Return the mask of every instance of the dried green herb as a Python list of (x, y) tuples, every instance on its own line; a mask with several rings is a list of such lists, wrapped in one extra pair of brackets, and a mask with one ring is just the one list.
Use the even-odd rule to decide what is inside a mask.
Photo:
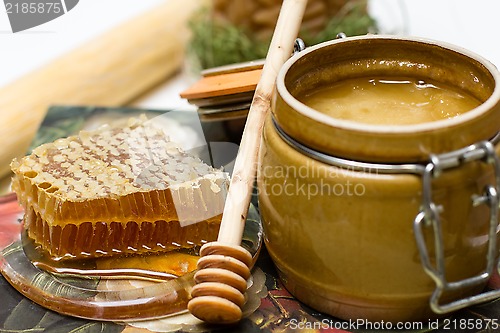
[(315, 36), (309, 36), (305, 30), (301, 32), (303, 38), (307, 45), (314, 45), (329, 40), (334, 39), (338, 33), (342, 32), (349, 36), (363, 35), (369, 33), (375, 33), (378, 31), (376, 21), (366, 12), (366, 8), (364, 2), (348, 2), (339, 13), (330, 19), (324, 30)]
[[(265, 58), (270, 41), (262, 41), (253, 37), (251, 33), (231, 24), (226, 24), (213, 20), (210, 10), (205, 8), (195, 15), (189, 24), (192, 32), (192, 38), (190, 44), (190, 52), (199, 67), (203, 69), (229, 64)], [(367, 12), (363, 2), (348, 2), (338, 14), (331, 18), (322, 32), (316, 35), (312, 35), (306, 31), (301, 31), (300, 36), (307, 45), (313, 45), (334, 38), (340, 32), (344, 32), (347, 36), (362, 35), (368, 33), (373, 33), (377, 31), (375, 20)]]
[(234, 25), (222, 24), (212, 20), (209, 10), (205, 9), (199, 13), (195, 17), (190, 23), (190, 27), (192, 31), (192, 38), (190, 48), (201, 68), (209, 68), (234, 63), (257, 59), (265, 57), (268, 44), (257, 41), (249, 35)]

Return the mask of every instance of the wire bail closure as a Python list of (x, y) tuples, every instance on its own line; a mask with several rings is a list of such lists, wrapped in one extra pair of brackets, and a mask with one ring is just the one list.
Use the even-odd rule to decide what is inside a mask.
[[(495, 267), (500, 273), (500, 266), (497, 262), (497, 244), (496, 233), (498, 225), (499, 210), (500, 166), (499, 159), (495, 152), (493, 142), (483, 141), (460, 150), (440, 155), (432, 155), (430, 161), (425, 167), (422, 176), (422, 206), (414, 221), (414, 233), (422, 264), (426, 273), (436, 282), (436, 288), (430, 299), (430, 306), (433, 311), (439, 314), (443, 314), (500, 297), (500, 290), (495, 290), (453, 301), (447, 304), (440, 304), (440, 299), (444, 292), (458, 290), (487, 282), (491, 276)], [(475, 276), (454, 282), (448, 282), (446, 278), (442, 229), (440, 215), (442, 207), (435, 204), (432, 199), (432, 180), (439, 177), (443, 170), (457, 167), (472, 161), (482, 161), (492, 166), (494, 170), (495, 184), (486, 185), (482, 195), (473, 195), (471, 199), (473, 206), (485, 205), (489, 206), (490, 212), (488, 239), (487, 264), (485, 270)], [(425, 228), (432, 227), (435, 251), (435, 266), (431, 261), (423, 233)]]

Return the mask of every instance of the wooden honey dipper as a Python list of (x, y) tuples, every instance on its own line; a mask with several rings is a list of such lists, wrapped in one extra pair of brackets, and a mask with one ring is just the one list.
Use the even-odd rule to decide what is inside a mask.
[(235, 164), (217, 241), (205, 244), (200, 251), (200, 258), (198, 262), (198, 271), (194, 277), (196, 283), (191, 292), (192, 299), (188, 302), (188, 309), (196, 317), (208, 323), (228, 324), (238, 322), (242, 316), (242, 307), (245, 302), (246, 281), (250, 276), (250, 266), (252, 262), (252, 257), (249, 252), (240, 245), (245, 224), (257, 168), (257, 161), (263, 125), (271, 104), (271, 98), (275, 85), (277, 74), (279, 70), (292, 53), (294, 41), (297, 36), (305, 9), (308, 0), (284, 0), (268, 52), (261, 76), (252, 101)]

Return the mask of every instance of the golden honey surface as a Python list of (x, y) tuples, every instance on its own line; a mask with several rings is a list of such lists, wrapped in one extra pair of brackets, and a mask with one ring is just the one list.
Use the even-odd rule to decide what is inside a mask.
[(298, 97), (299, 101), (320, 112), (337, 119), (348, 120), (366, 124), (381, 125), (406, 125), (430, 122), (445, 119), (453, 118), (471, 110), (482, 103), (476, 98), (456, 89), (433, 82), (409, 78), (356, 78), (341, 81)]

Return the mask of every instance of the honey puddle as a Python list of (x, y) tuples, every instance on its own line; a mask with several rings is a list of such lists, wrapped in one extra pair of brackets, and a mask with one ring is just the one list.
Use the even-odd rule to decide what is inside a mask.
[(356, 78), (341, 81), (324, 88), (318, 89), (298, 97), (301, 102), (318, 111), (334, 118), (376, 125), (405, 125), (423, 123), (452, 118), (471, 110), (481, 104), (478, 99), (454, 88), (430, 81), (404, 78)]
[(51, 257), (38, 246), (23, 232), (22, 237), (24, 252), (33, 265), (40, 269), (51, 273), (82, 277), (104, 277), (110, 279), (135, 279), (158, 280), (169, 280), (179, 277), (195, 270), (199, 258), (198, 253), (199, 246), (193, 249), (183, 249), (162, 253), (156, 253), (105, 257), (84, 259), (66, 260), (55, 260)]

